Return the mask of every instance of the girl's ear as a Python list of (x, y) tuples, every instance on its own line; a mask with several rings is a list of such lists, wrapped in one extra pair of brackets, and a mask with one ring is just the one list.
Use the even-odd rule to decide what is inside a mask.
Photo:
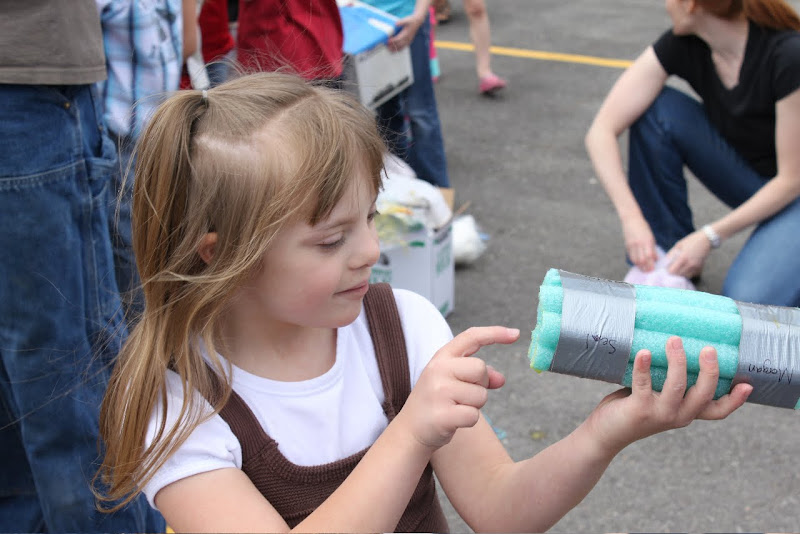
[(217, 232), (209, 232), (203, 236), (199, 245), (198, 246), (197, 251), (202, 260), (208, 265), (214, 257), (217, 240)]

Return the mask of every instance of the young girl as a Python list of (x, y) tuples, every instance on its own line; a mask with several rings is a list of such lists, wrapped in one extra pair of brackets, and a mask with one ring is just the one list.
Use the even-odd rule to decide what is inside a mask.
[(257, 74), (230, 81), (206, 92), (183, 91), (161, 105), (140, 142), (134, 201), (135, 250), (144, 285), (146, 310), (121, 355), (102, 408), (102, 430), (108, 452), (101, 473), (111, 489), (103, 498), (115, 504), (143, 491), (175, 531), (417, 531), (440, 532), (448, 529), (435, 492), (433, 471), (457, 511), (475, 531), (541, 531), (550, 527), (589, 492), (615, 455), (629, 443), (661, 431), (689, 424), (695, 418), (722, 419), (743, 403), (751, 387), (743, 384), (718, 401), (712, 401), (718, 368), (713, 348), (705, 351), (697, 384), (686, 392), (686, 362), (679, 338), (669, 340), (669, 376), (662, 395), (652, 392), (649, 375), (650, 356), (645, 350), (637, 355), (633, 388), (612, 393), (575, 432), (527, 461), (513, 462), (480, 412), (490, 389), (501, 387), (505, 378), (473, 355), (484, 345), (516, 342), (520, 332), (499, 326), (473, 328), (453, 338), (445, 320), (429, 302), (412, 293), (395, 289), (392, 306), (375, 308), (376, 295), (393, 296), (386, 286), (369, 287), (370, 270), (380, 251), (373, 220), (384, 149), (371, 114), (343, 94), (283, 74)]

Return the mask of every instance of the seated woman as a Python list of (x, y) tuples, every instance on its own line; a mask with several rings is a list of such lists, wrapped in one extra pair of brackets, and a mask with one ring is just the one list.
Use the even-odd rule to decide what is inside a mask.
[[(586, 146), (597, 174), (620, 216), (628, 259), (645, 272), (653, 269), (658, 245), (671, 257), (670, 272), (689, 278), (699, 275), (711, 250), (729, 237), (756, 226), (727, 273), (722, 294), (741, 301), (787, 306), (800, 306), (800, 199), (800, 22), (797, 14), (784, 0), (665, 0), (674, 26), (643, 52), (623, 74), (606, 97), (586, 136)], [(684, 165), (732, 211), (712, 222), (700, 212), (696, 216), (704, 225), (696, 231), (688, 201)], [(701, 102), (680, 91), (664, 86), (671, 75), (684, 79), (700, 97)], [(629, 162), (627, 181), (617, 139), (624, 131), (629, 130)]]

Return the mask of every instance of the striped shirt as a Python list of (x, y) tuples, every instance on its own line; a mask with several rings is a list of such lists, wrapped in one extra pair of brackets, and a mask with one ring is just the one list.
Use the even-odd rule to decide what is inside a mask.
[(97, 0), (102, 24), (108, 74), (107, 80), (98, 83), (105, 105), (105, 121), (110, 131), (119, 137), (137, 138), (155, 109), (169, 93), (178, 89), (182, 65), (182, 0)]

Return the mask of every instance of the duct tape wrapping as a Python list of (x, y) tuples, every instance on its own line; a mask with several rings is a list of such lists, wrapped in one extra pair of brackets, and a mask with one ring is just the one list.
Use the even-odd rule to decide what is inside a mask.
[(550, 370), (554, 372), (601, 380), (617, 384), (622, 383), (630, 356), (634, 333), (636, 308), (635, 289), (631, 284), (588, 277), (559, 270), (563, 292), (561, 328)]
[(739, 359), (737, 371), (732, 384), (743, 382), (753, 385), (753, 390), (747, 401), (779, 407), (796, 408), (800, 399), (800, 377), (795, 377), (794, 372), (800, 372), (800, 309), (745, 303), (736, 301), (742, 320), (742, 331), (739, 349)]

